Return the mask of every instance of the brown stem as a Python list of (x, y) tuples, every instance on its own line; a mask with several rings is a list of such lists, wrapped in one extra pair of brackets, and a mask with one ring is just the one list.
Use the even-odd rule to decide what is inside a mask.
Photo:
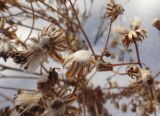
[(5, 89), (17, 91), (18, 90), (20, 90), (31, 91), (35, 91), (36, 90), (26, 89), (18, 88), (6, 87), (0, 86), (0, 89)]
[(123, 63), (115, 64), (111, 64), (111, 66), (118, 66), (129, 65), (140, 64), (137, 62), (133, 63)]
[(140, 56), (138, 48), (137, 42), (133, 39), (136, 50), (137, 57), (139, 66), (142, 68), (141, 59), (140, 61)]
[(29, 34), (25, 40), (24, 42), (25, 44), (27, 40), (28, 40), (32, 33), (34, 27), (35, 21), (34, 9), (32, 3), (29, 4), (31, 4), (32, 14), (32, 20), (33, 18), (31, 29)]
[(96, 115), (96, 116), (100, 116), (99, 115), (98, 109), (96, 103), (94, 103), (94, 107)]
[(104, 52), (108, 47), (108, 45), (110, 37), (111, 29), (112, 25), (112, 21), (110, 21), (109, 26), (108, 35), (107, 36), (107, 40), (105, 46), (101, 55), (101, 58), (103, 56)]
[(40, 1), (40, 2), (49, 8), (54, 12), (55, 12), (64, 18), (68, 21), (76, 25), (79, 25), (73, 21), (70, 19), (68, 19), (70, 18), (66, 16), (59, 12), (55, 9), (44, 2)]
[(4, 98), (8, 101), (12, 102), (13, 104), (13, 100), (7, 96), (2, 93), (0, 93), (0, 96)]
[(7, 79), (5, 78), (10, 79), (29, 79), (38, 80), (39, 78), (40, 77), (35, 77), (23, 76), (8, 76), (2, 75), (1, 77), (0, 75), (0, 79)]
[(82, 26), (79, 19), (75, 9), (71, 1), (72, 0), (69, 0), (70, 3), (73, 11), (76, 17), (80, 28), (89, 46), (94, 56), (95, 54), (95, 53), (93, 49), (91, 44), (87, 35), (82, 27)]
[(154, 77), (156, 78), (160, 75), (160, 71), (158, 71), (155, 75)]
[(26, 72), (23, 70), (12, 67), (7, 66), (0, 64), (0, 71), (7, 70), (11, 70), (20, 72), (32, 74), (40, 76), (41, 74), (33, 72)]

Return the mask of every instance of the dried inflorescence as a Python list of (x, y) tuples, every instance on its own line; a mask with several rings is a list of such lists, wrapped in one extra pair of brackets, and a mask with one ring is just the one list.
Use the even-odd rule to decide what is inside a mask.
[(146, 33), (147, 34), (146, 30), (140, 27), (141, 22), (139, 18), (135, 17), (136, 18), (132, 21), (130, 25), (131, 29), (132, 30), (129, 30), (123, 27), (119, 27), (117, 28), (117, 32), (121, 34), (122, 36), (122, 42), (127, 48), (131, 45), (130, 44), (138, 41), (142, 41), (145, 37), (147, 37)]
[(15, 51), (19, 49), (19, 47), (24, 48), (26, 47), (24, 43), (17, 37), (16, 33), (17, 29), (17, 25), (9, 25), (4, 18), (0, 18), (0, 57), (1, 57), (6, 61), (10, 56), (10, 52), (11, 52)]
[(66, 50), (67, 46), (67, 45), (64, 32), (63, 30), (55, 30), (53, 25), (48, 25), (50, 26), (45, 27), (39, 34), (38, 38), (32, 38), (30, 39), (32, 43), (31, 46), (28, 46), (27, 50), (23, 51), (14, 51), (10, 52), (10, 57), (13, 58), (16, 63), (22, 64), (22, 66), (30, 71), (36, 70), (39, 66), (39, 64), (44, 64), (42, 63), (47, 62), (49, 57), (50, 57), (57, 61), (61, 63), (63, 62), (63, 57), (57, 52), (60, 52)]
[(110, 18), (112, 23), (113, 22), (114, 22), (120, 14), (122, 14), (124, 11), (123, 7), (119, 4), (117, 4), (114, 0), (110, 0), (110, 3), (107, 4), (107, 9), (106, 7), (107, 11), (107, 13), (106, 13), (108, 18), (109, 16)]
[(63, 66), (67, 68), (66, 76), (69, 80), (73, 80), (75, 76), (76, 78), (76, 76), (79, 77), (84, 76), (91, 71), (92, 68), (94, 64), (95, 63), (94, 58), (91, 52), (92, 51), (86, 50), (80, 50), (72, 54), (66, 58), (63, 64)]
[(59, 83), (60, 85), (60, 81), (57, 76), (58, 76), (54, 69), (50, 71), (49, 76), (45, 76), (45, 75), (40, 78), (37, 83), (37, 90), (33, 92), (27, 91), (19, 91), (15, 99), (15, 105), (18, 112), (22, 115), (31, 115), (36, 116), (40, 115), (49, 116), (53, 116), (51, 115), (57, 116), (70, 115), (72, 114), (73, 116), (80, 111), (79, 110), (79, 109), (71, 105), (77, 98), (75, 95), (66, 88), (63, 88), (65, 85), (62, 84), (60, 87)]

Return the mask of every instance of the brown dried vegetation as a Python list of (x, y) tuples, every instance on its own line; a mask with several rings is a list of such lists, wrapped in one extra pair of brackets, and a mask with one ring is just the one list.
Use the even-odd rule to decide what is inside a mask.
[[(147, 31), (141, 27), (139, 18), (136, 18), (129, 24), (130, 30), (123, 27), (117, 28), (118, 33), (122, 36), (113, 38), (110, 36), (112, 24), (118, 19), (119, 15), (123, 14), (124, 10), (123, 6), (113, 0), (106, 4), (106, 12), (102, 18), (96, 37), (95, 44), (106, 32), (106, 28), (102, 28), (106, 20), (110, 20), (109, 29), (107, 33), (107, 39), (102, 52), (100, 55), (93, 50), (97, 48), (92, 45), (88, 36), (84, 29), (84, 27), (91, 15), (91, 11), (94, 0), (90, 0), (91, 5), (89, 10), (86, 0), (84, 0), (85, 9), (83, 13), (78, 6), (78, 0), (27, 0), (23, 2), (19, 0), (1, 0), (0, 3), (0, 57), (7, 63), (10, 59), (21, 68), (15, 68), (11, 66), (0, 64), (0, 73), (7, 70), (24, 73), (24, 75), (19, 76), (8, 76), (1, 73), (0, 78), (21, 79), (37, 79), (36, 84), (37, 87), (33, 90), (28, 89), (7, 87), (0, 86), (1, 89), (17, 90), (17, 93), (13, 99), (0, 92), (0, 96), (10, 103), (11, 105), (0, 109), (0, 116), (10, 116), (15, 113), (20, 116), (84, 116), (88, 115), (95, 116), (111, 116), (110, 105), (114, 106), (115, 110), (119, 110), (126, 114), (129, 110), (142, 116), (146, 116), (152, 113), (156, 115), (156, 113), (160, 108), (160, 97), (159, 82), (156, 78), (160, 75), (159, 71), (154, 77), (149, 68), (144, 67), (141, 60), (138, 46), (147, 36)], [(104, 72), (114, 74), (110, 77), (107, 77), (105, 87), (100, 85), (96, 87), (92, 83), (93, 78), (99, 80), (104, 77), (95, 76), (97, 72), (101, 73)], [(118, 75), (132, 80), (127, 86), (120, 86), (121, 84), (113, 80)], [(29, 28), (29, 35), (25, 38), (20, 37), (17, 32), (22, 27)], [(129, 58), (130, 62), (125, 62), (124, 58), (125, 54), (129, 55), (135, 51), (136, 53), (137, 59)], [(160, 30), (160, 20), (156, 18), (152, 22), (153, 26)], [(40, 20), (48, 24), (43, 28), (35, 24)], [(22, 22), (23, 19), (27, 20), (30, 19), (32, 23), (29, 25)], [(119, 54), (113, 53), (116, 49), (120, 50)], [(31, 34), (37, 33), (39, 34), (35, 37)], [(134, 44), (135, 48), (130, 48), (131, 44)], [(123, 68), (125, 72), (120, 72), (121, 67)], [(118, 62), (117, 65), (111, 61)], [(17, 9), (17, 13), (12, 9)], [(31, 86), (29, 82), (27, 86)], [(124, 99), (127, 99), (124, 104)], [(27, 77), (25, 75), (32, 75)]]

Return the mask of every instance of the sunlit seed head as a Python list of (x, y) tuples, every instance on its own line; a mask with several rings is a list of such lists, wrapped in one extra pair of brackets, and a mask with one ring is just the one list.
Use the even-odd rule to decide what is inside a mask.
[(118, 33), (123, 35), (129, 32), (128, 31), (128, 30), (121, 26), (116, 26), (115, 28), (115, 32), (119, 32)]
[(132, 29), (134, 30), (139, 28), (141, 24), (141, 22), (140, 18), (136, 17), (132, 20), (131, 25)]
[(75, 61), (80, 62), (87, 62), (91, 60), (92, 56), (92, 52), (87, 50), (80, 50), (74, 53), (74, 57)]
[(41, 93), (35, 93), (27, 91), (21, 91), (21, 93), (17, 95), (17, 97), (15, 99), (15, 105), (27, 105), (34, 104), (38, 103), (41, 98), (42, 94), (41, 96)]

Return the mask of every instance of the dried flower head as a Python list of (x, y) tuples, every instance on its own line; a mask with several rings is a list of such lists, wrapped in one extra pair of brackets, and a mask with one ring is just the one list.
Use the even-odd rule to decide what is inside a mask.
[(27, 60), (22, 66), (29, 71), (33, 71), (37, 69), (40, 65), (38, 65), (44, 63), (42, 62), (47, 62), (48, 60), (49, 55), (48, 54), (47, 49), (43, 48), (40, 44), (36, 43), (33, 43), (33, 44), (28, 50), (26, 53), (26, 55), (27, 57), (28, 55)]
[(31, 71), (35, 70), (40, 66), (38, 65), (44, 63), (42, 62), (47, 62), (49, 57), (50, 57), (57, 61), (61, 63), (63, 62), (63, 60), (62, 56), (57, 52), (62, 51), (63, 51), (67, 49), (67, 46), (65, 37), (64, 32), (63, 30), (57, 30), (56, 32), (54, 26), (50, 24), (50, 25), (46, 27), (39, 33), (38, 38), (39, 39), (33, 38), (30, 39), (32, 43), (32, 44), (28, 50), (27, 54), (28, 53), (30, 54), (27, 59), (27, 61), (23, 66), (24, 68), (29, 70)]
[(154, 18), (151, 23), (152, 25), (153, 26), (157, 28), (159, 31), (160, 29), (160, 19), (156, 18)]
[(49, 92), (53, 92), (52, 93), (44, 94), (46, 98), (46, 102), (47, 106), (48, 106), (50, 107), (46, 109), (43, 115), (52, 116), (52, 115), (59, 116), (68, 115), (74, 113), (79, 112), (79, 111), (76, 107), (72, 106), (72, 103), (78, 98), (66, 89), (62, 88), (64, 89), (51, 88), (53, 89)]
[(87, 50), (80, 50), (68, 56), (65, 60), (63, 64), (63, 66), (67, 68), (66, 76), (69, 80), (72, 79), (74, 78), (72, 77), (83, 75), (83, 76), (90, 72), (91, 68), (93, 64), (93, 60), (94, 60), (92, 56), (92, 52)]
[(119, 4), (115, 3), (115, 1), (114, 0), (110, 0), (110, 3), (107, 4), (107, 9), (106, 7), (107, 11), (107, 13), (106, 13), (108, 18), (109, 16), (111, 18), (111, 22), (114, 22), (120, 14), (122, 14), (124, 11), (123, 7)]
[(63, 51), (67, 49), (67, 45), (65, 37), (65, 34), (63, 30), (62, 29), (58, 30), (55, 31), (55, 29), (53, 25), (51, 24), (49, 25), (42, 30), (38, 37), (39, 39), (39, 44), (46, 47), (50, 50), (57, 51)]
[(130, 28), (131, 26), (131, 30), (128, 30), (122, 27), (120, 27), (116, 30), (122, 35), (122, 43), (128, 48), (130, 44), (135, 42), (138, 41), (142, 41), (146, 36), (147, 38), (146, 32), (147, 34), (146, 30), (140, 27), (140, 19), (136, 18), (131, 22)]

